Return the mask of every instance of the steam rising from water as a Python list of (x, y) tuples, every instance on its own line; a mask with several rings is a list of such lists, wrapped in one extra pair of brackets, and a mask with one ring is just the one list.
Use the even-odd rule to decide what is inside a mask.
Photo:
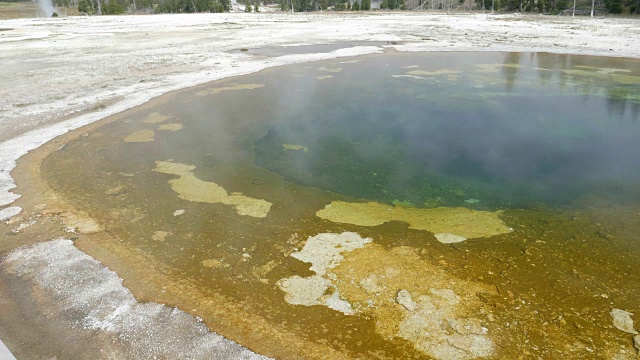
[(55, 8), (52, 0), (33, 0), (34, 4), (38, 7), (38, 12), (37, 10), (38, 16), (40, 16), (51, 17), (54, 12), (55, 12)]

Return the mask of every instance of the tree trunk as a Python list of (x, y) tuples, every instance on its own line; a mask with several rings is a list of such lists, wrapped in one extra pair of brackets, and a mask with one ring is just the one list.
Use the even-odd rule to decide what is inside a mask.
[(97, 15), (102, 15), (101, 2), (100, 0), (96, 0), (97, 4)]

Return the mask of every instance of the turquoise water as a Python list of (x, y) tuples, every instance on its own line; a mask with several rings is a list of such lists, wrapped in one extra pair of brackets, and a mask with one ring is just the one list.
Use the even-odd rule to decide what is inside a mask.
[[(640, 194), (640, 141), (640, 66), (635, 60), (544, 54), (510, 53), (441, 53), (437, 54), (393, 54), (368, 57), (357, 63), (336, 63), (326, 69), (307, 67), (296, 75), (266, 86), (277, 91), (278, 110), (270, 122), (267, 135), (255, 142), (256, 163), (282, 175), (287, 180), (365, 199), (423, 207), (444, 205), (480, 208), (506, 208), (571, 206), (582, 200), (596, 197), (610, 202), (637, 201)], [(283, 143), (307, 147), (308, 151), (283, 149)], [(326, 74), (334, 77), (321, 80), (315, 78)]]

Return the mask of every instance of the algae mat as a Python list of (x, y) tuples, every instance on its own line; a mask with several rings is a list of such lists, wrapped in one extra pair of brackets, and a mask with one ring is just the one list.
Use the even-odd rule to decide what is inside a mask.
[(410, 229), (423, 230), (429, 231), (435, 234), (451, 234), (467, 238), (490, 237), (496, 235), (505, 234), (511, 231), (499, 217), (499, 212), (476, 211), (465, 208), (440, 208), (423, 209), (394, 206), (374, 202), (362, 203), (350, 203), (335, 201), (318, 211), (316, 215), (321, 218), (336, 222), (364, 226), (377, 226), (390, 221), (399, 221), (408, 223)]

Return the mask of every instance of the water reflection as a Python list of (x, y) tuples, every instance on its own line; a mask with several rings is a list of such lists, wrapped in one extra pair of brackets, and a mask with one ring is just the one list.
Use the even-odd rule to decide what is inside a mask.
[[(614, 201), (636, 199), (640, 193), (640, 166), (633, 156), (640, 148), (635, 140), (638, 136), (640, 78), (636, 61), (551, 54), (433, 54), (427, 57), (399, 55), (391, 61), (374, 58), (346, 69), (327, 86), (304, 82), (278, 90), (293, 108), (279, 116), (266, 137), (257, 142), (257, 163), (294, 181), (350, 195), (387, 202), (406, 201), (418, 206), (434, 198), (447, 205), (464, 205), (469, 198), (480, 199), (478, 207), (526, 207), (544, 205), (566, 205), (580, 197), (595, 193), (612, 197)], [(282, 144), (302, 144), (310, 149), (305, 155), (282, 152)]]

